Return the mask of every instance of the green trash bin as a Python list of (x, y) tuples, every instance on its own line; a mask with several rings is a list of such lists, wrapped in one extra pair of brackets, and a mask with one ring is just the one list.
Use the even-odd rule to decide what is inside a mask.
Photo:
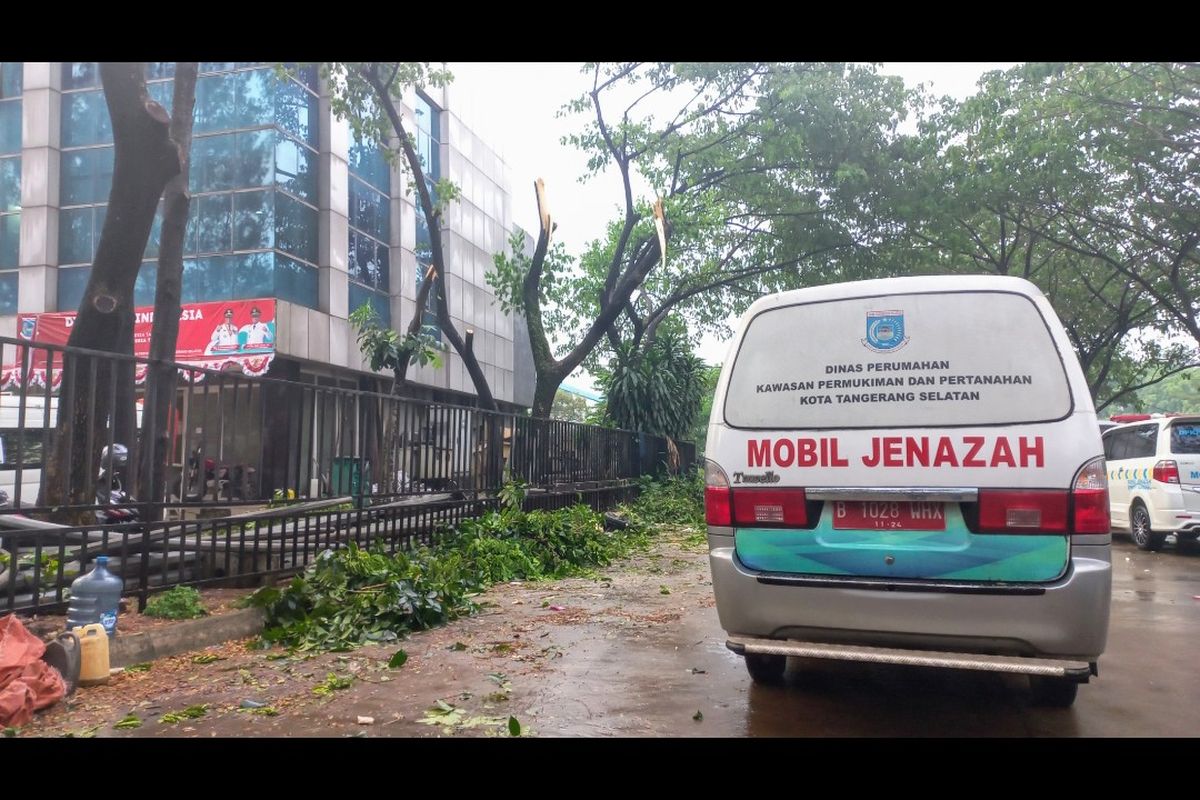
[(364, 459), (352, 457), (334, 457), (332, 465), (332, 486), (334, 495), (350, 495), (358, 498), (363, 492), (363, 474), (366, 463)]

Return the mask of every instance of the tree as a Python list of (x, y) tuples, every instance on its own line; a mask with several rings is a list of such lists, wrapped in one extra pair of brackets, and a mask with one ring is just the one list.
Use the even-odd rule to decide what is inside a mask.
[(1154, 385), (1142, 389), (1124, 403), (1113, 407), (1113, 413), (1145, 412), (1152, 413), (1171, 413), (1200, 414), (1200, 370), (1192, 369), (1174, 375)]
[(155, 311), (152, 326), (150, 349), (151, 365), (147, 374), (140, 447), (136, 450), (142, 467), (136, 471), (141, 478), (138, 496), (146, 500), (159, 500), (165, 496), (165, 460), (172, 444), (168, 439), (168, 425), (176, 392), (178, 373), (174, 365), (182, 305), (181, 300), (184, 246), (190, 200), (188, 191), (190, 156), (198, 62), (176, 62), (169, 136), (178, 146), (180, 170), (167, 184), (163, 197), (163, 218), (155, 293)]
[[(568, 140), (589, 154), (591, 174), (614, 166), (623, 184), (623, 213), (580, 259), (577, 272), (561, 247), (549, 245), (555, 225), (539, 182), (540, 232), (531, 258), (524, 254), (520, 236), (509, 243), (513, 255), (498, 254), (490, 280), (505, 311), (516, 310), (527, 318), (537, 377), (533, 414), (546, 415), (558, 384), (580, 364), (596, 367), (594, 354), (603, 341), (606, 356), (625, 346), (629, 357), (651, 350), (659, 326), (676, 310), (702, 325), (713, 325), (764, 289), (822, 279), (830, 263), (850, 275), (858, 263), (852, 253), (874, 231), (862, 185), (879, 181), (890, 158), (888, 150), (907, 98), (899, 79), (878, 77), (873, 69), (834, 64), (636, 64), (592, 65), (592, 90), (569, 105), (569, 110), (591, 114), (587, 128)], [(657, 206), (635, 196), (634, 183), (646, 181), (662, 198)], [(547, 330), (579, 332), (555, 352)], [(669, 241), (671, 258), (662, 258)]]
[(559, 389), (556, 393), (550, 416), (551, 419), (583, 423), (588, 421), (589, 406), (585, 398)]
[[(982, 272), (1023, 277), (1036, 283), (1047, 295), (1062, 320), (1083, 367), (1099, 409), (1196, 362), (1194, 350), (1145, 333), (1147, 329), (1167, 330), (1161, 304), (1119, 270), (1111, 255), (1081, 247), (1074, 238), (1086, 215), (1121, 202), (1113, 184), (1116, 173), (1078, 143), (1097, 134), (1077, 113), (1065, 114), (1061, 107), (1061, 69), (1050, 65), (1029, 65), (983, 76), (979, 93), (959, 105), (948, 100), (921, 125), (921, 134), (905, 143), (899, 180), (889, 190), (890, 215), (906, 235), (894, 239), (878, 260), (887, 274), (934, 272)], [(1126, 248), (1127, 237), (1117, 235), (1108, 240), (1115, 251)]]
[[(457, 187), (447, 180), (431, 181), (395, 99), (407, 89), (419, 89), (426, 85), (443, 86), (453, 78), (447, 70), (431, 68), (428, 62), (339, 62), (322, 64), (322, 75), (329, 84), (334, 112), (349, 123), (360, 140), (393, 144), (385, 149), (389, 162), (401, 164), (409, 175), (417, 196), (418, 210), (427, 221), (430, 236), (428, 274), (418, 294), (415, 313), (402, 340), (416, 341), (422, 327), (422, 311), (433, 293), (439, 328), (462, 359), (474, 386), (481, 407), (494, 410), (497, 405), (473, 350), (471, 331), (464, 339), (450, 318), (446, 277), (448, 265), (442, 239), (443, 210), (460, 196)], [(395, 371), (397, 385), (404, 385), (410, 359), (400, 358)]]
[(606, 397), (606, 416), (616, 427), (678, 439), (686, 437), (691, 431), (704, 399), (704, 363), (691, 353), (691, 346), (682, 330), (668, 330), (656, 338), (652, 346), (643, 351), (622, 344), (612, 363), (612, 368), (598, 376)]
[[(112, 125), (115, 155), (109, 204), (90, 277), (67, 345), (132, 356), (134, 319), (133, 292), (159, 199), (167, 182), (180, 172), (180, 145), (171, 139), (167, 112), (147, 94), (143, 63), (103, 63), (99, 68)], [(47, 464), (46, 496), (42, 501), (57, 505), (94, 503), (95, 462), (103, 443), (94, 440), (91, 452), (88, 448), (89, 430), (111, 418), (115, 441), (134, 443), (133, 362), (100, 364), (91, 383), (82, 359), (64, 360), (65, 394), (73, 393), (73, 403), (60, 406), (54, 447)]]
[(1101, 260), (1155, 302), (1162, 316), (1162, 325), (1183, 330), (1200, 348), (1200, 187), (1195, 180), (1200, 164), (1200, 63), (1085, 64), (1056, 65), (1043, 110), (1059, 123), (1086, 134), (1077, 137), (1077, 147), (1090, 168), (1090, 183), (1107, 189), (1106, 203), (1092, 206), (1081, 191), (1065, 192), (1054, 199), (1049, 211), (1066, 217), (1061, 243), (1071, 250)]
[(718, 382), (722, 368), (720, 364), (712, 366), (705, 366), (701, 377), (702, 389), (702, 399), (699, 411), (696, 415), (690, 432), (686, 439), (692, 441), (696, 446), (698, 456), (703, 456), (706, 444), (708, 423), (711, 416), (717, 381)]

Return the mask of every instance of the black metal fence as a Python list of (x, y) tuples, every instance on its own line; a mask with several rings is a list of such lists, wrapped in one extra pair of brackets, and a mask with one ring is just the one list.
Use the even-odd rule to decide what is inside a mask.
[[(638, 478), (666, 468), (684, 469), (694, 461), (694, 447), (627, 431), (398, 397), (377, 392), (207, 370), (176, 363), (166, 420), (156, 420), (153, 400), (127, 410), (146, 394), (140, 385), (132, 394), (123, 389), (160, 362), (0, 337), (0, 488), (11, 500), (0, 508), (0, 609), (35, 611), (63, 608), (70, 581), (102, 553), (143, 605), (150, 592), (173, 585), (259, 580), (300, 570), (325, 548), (381, 540), (394, 551), (432, 540), (437, 531), (496, 506), (498, 490), (510, 480), (527, 486), (529, 508), (557, 508), (583, 501), (599, 511), (636, 495)], [(114, 523), (106, 499), (115, 486), (133, 494), (136, 521)], [(130, 467), (100, 473), (100, 451), (119, 442), (129, 447)], [(67, 451), (60, 490), (56, 493), (46, 465), (55, 445)], [(146, 442), (131, 430), (149, 417), (150, 428), (165, 435)], [(155, 473), (165, 476), (160, 493), (147, 497)], [(73, 515), (68, 525), (47, 521)]]

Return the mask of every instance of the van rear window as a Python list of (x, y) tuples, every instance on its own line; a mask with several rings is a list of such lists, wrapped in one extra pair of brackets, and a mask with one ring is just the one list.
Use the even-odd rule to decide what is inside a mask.
[(1200, 454), (1200, 423), (1176, 423), (1171, 426), (1171, 452), (1175, 454)]
[(724, 410), (727, 425), (744, 428), (824, 428), (935, 427), (1030, 423), (1062, 419), (1072, 411), (1072, 398), (1063, 362), (1038, 307), (1026, 296), (1005, 292), (952, 292), (892, 295), (801, 304), (763, 311), (750, 321), (737, 352), (727, 388)]

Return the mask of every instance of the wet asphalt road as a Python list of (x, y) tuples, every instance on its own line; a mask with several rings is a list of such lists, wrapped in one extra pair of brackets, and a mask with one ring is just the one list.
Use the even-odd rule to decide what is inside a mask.
[[(791, 659), (785, 686), (767, 687), (751, 684), (740, 658), (725, 650), (714, 607), (684, 615), (677, 628), (635, 640), (580, 641), (574, 658), (563, 665), (564, 680), (543, 695), (538, 710), (543, 733), (557, 735), (647, 735), (907, 737), (922, 736), (1082, 737), (1086, 736), (1129, 737), (1196, 736), (1200, 731), (1200, 693), (1195, 666), (1200, 660), (1200, 547), (1178, 551), (1171, 543), (1160, 553), (1141, 553), (1124, 537), (1115, 537), (1113, 602), (1108, 649), (1100, 662), (1100, 677), (1081, 687), (1075, 706), (1067, 710), (1032, 707), (1025, 678), (984, 673)], [(703, 714), (702, 722), (688, 721), (695, 710)]]

